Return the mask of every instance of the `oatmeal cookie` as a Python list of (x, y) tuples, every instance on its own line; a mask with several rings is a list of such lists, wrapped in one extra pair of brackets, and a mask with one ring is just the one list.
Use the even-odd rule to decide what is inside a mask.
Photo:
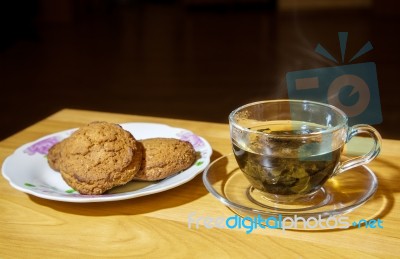
[(55, 171), (59, 172), (60, 171), (61, 155), (61, 151), (63, 147), (64, 141), (64, 140), (62, 141), (57, 143), (52, 146), (49, 150), (47, 156), (49, 166)]
[(60, 154), (61, 158), (60, 169), (61, 174), (66, 183), (82, 194), (90, 194), (94, 195), (101, 194), (114, 187), (131, 181), (140, 168), (142, 157), (142, 150), (141, 146), (129, 132), (123, 129), (120, 125), (106, 122), (93, 122), (75, 131), (68, 139), (66, 139)]
[(151, 138), (139, 141), (143, 144), (143, 158), (139, 172), (134, 177), (135, 180), (150, 181), (160, 180), (177, 173), (190, 167), (196, 161), (196, 153), (191, 143), (173, 138)]

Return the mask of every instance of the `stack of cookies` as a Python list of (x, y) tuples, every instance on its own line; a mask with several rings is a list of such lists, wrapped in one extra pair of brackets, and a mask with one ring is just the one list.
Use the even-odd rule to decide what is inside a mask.
[(99, 195), (116, 186), (123, 185), (133, 180), (150, 181), (160, 180), (186, 169), (194, 163), (196, 156), (193, 146), (188, 142), (171, 138), (155, 138), (139, 141), (130, 133), (117, 124), (105, 122), (92, 122), (76, 131), (69, 137), (51, 147), (48, 154), (48, 162), (51, 168), (60, 172), (65, 182), (81, 194)]

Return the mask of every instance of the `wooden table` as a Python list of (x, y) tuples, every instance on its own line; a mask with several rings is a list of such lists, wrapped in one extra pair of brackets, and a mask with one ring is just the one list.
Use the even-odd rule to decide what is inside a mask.
[[(227, 217), (235, 215), (207, 191), (200, 175), (186, 184), (164, 192), (138, 198), (120, 201), (99, 203), (71, 203), (54, 201), (38, 198), (13, 189), (4, 178), (0, 176), (0, 258), (55, 258), (76, 256), (131, 257), (211, 257), (215, 258), (234, 257), (352, 257), (395, 257), (400, 255), (400, 141), (392, 140), (384, 140), (381, 155), (369, 165), (379, 179), (379, 188), (374, 197), (363, 206), (353, 211), (360, 219), (371, 214), (383, 221), (383, 228), (351, 228), (343, 230), (315, 231), (282, 231), (278, 229), (264, 229), (247, 234), (243, 229), (226, 229), (199, 227), (188, 227), (188, 215), (193, 212), (211, 217)], [(155, 122), (188, 129), (208, 140), (213, 148), (212, 160), (231, 152), (228, 125), (203, 122), (65, 109), (0, 142), (0, 158), (1, 162), (21, 145), (52, 133), (81, 126), (94, 120), (103, 120), (116, 123), (133, 122)]]

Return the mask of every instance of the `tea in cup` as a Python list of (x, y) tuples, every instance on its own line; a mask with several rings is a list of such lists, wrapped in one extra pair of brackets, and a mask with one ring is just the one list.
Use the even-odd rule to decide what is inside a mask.
[[(308, 197), (320, 189), (328, 179), (351, 168), (369, 163), (379, 154), (381, 145), (381, 137), (377, 130), (371, 126), (363, 124), (349, 126), (347, 117), (344, 112), (333, 106), (317, 102), (300, 100), (272, 100), (251, 103), (240, 107), (231, 112), (229, 119), (231, 138), (235, 158), (242, 172), (254, 188), (264, 193), (267, 198), (288, 202), (301, 198)], [(354, 136), (361, 134), (366, 134), (373, 139), (373, 147), (367, 154), (341, 162), (342, 152), (346, 143)]]

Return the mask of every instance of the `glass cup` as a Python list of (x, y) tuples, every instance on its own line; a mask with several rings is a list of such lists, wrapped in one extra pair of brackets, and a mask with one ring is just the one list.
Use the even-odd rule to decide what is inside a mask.
[[(377, 130), (368, 125), (360, 124), (352, 126), (348, 126), (348, 119), (344, 112), (333, 106), (317, 102), (300, 100), (273, 100), (250, 103), (240, 107), (231, 112), (229, 120), (231, 139), (236, 160), (240, 168), (254, 189), (262, 193), (263, 197), (282, 203), (296, 201), (300, 199), (309, 198), (323, 187), (324, 183), (330, 178), (352, 168), (369, 163), (379, 154), (381, 145), (381, 137)], [(345, 145), (352, 137), (361, 134), (366, 134), (373, 139), (373, 148), (364, 155), (341, 161), (342, 152)]]

